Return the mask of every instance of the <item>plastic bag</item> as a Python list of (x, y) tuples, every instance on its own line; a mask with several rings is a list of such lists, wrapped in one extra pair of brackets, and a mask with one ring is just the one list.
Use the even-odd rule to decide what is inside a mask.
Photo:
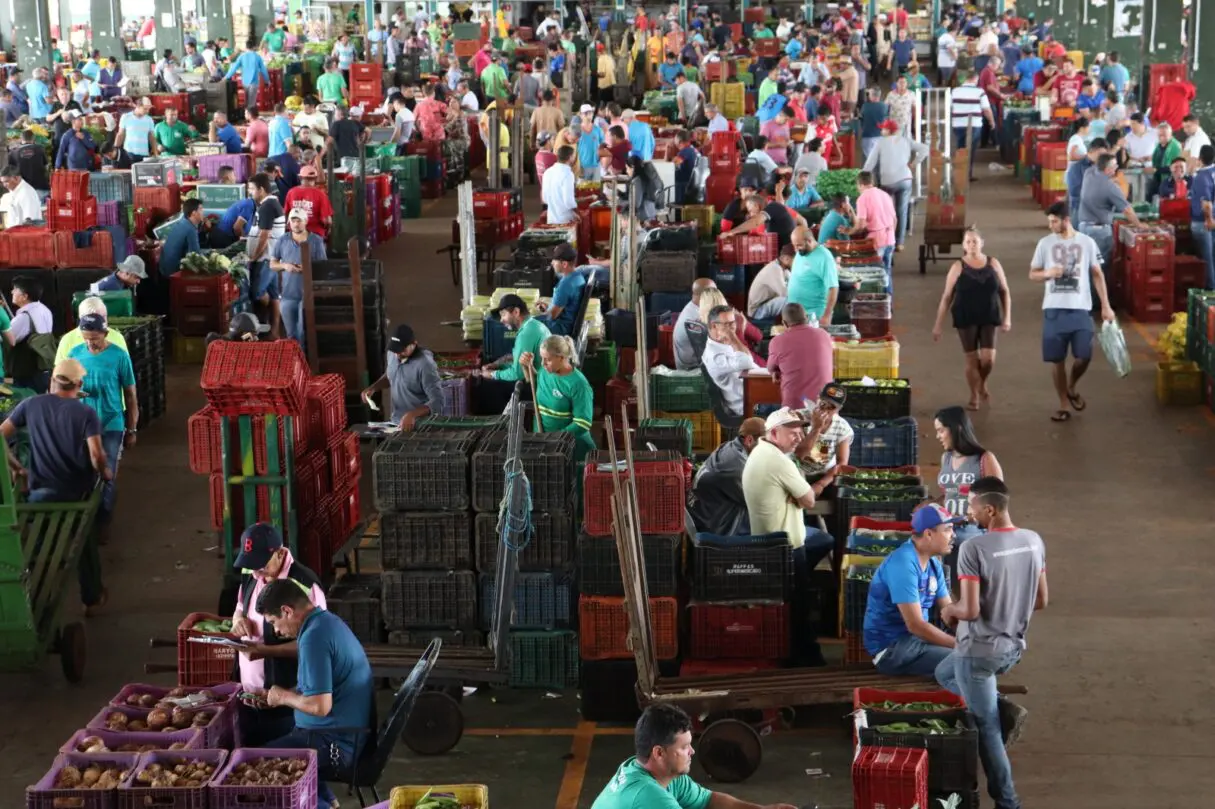
[(1115, 319), (1114, 321), (1103, 321), (1098, 338), (1102, 351), (1119, 377), (1127, 377), (1132, 371), (1130, 356), (1123, 332)]

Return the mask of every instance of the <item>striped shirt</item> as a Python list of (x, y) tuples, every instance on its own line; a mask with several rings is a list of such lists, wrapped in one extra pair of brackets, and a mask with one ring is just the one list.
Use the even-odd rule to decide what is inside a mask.
[(990, 112), (991, 107), (986, 92), (976, 84), (966, 83), (952, 90), (951, 100), (951, 110), (952, 124), (953, 128), (979, 127), (983, 125), (983, 112)]

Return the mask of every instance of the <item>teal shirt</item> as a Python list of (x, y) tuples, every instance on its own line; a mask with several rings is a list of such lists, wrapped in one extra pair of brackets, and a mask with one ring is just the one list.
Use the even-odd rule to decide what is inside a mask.
[(663, 809), (673, 809), (672, 803), (680, 809), (706, 809), (712, 796), (712, 792), (699, 785), (687, 774), (674, 778), (664, 789), (654, 778), (633, 756), (622, 764), (592, 805), (592, 809), (649, 809), (654, 806)]
[(825, 215), (820, 224), (818, 239), (819, 243), (845, 238), (839, 233), (839, 229), (848, 226), (848, 220), (836, 210), (831, 210)]
[(543, 432), (567, 431), (575, 434), (576, 442), (574, 461), (581, 462), (589, 451), (595, 448), (595, 443), (589, 432), (593, 418), (593, 394), (589, 383), (581, 371), (574, 369), (567, 375), (550, 374), (537, 364), (538, 368), (535, 385), (535, 405), (540, 416)]
[(829, 290), (839, 286), (835, 256), (824, 246), (820, 244), (806, 256), (799, 254), (794, 259), (788, 287), (788, 302), (801, 304), (805, 309), (807, 314), (813, 314), (822, 322), (828, 299)]
[(337, 72), (330, 72), (324, 74), (317, 79), (316, 84), (318, 92), (320, 92), (322, 101), (331, 102), (337, 102), (343, 99), (342, 91), (346, 89), (346, 83), (341, 73)]
[(69, 357), (78, 360), (86, 371), (83, 387), (86, 396), (83, 401), (97, 411), (102, 432), (118, 432), (126, 429), (124, 414), (124, 393), (126, 388), (136, 384), (130, 354), (110, 343), (101, 353), (93, 354), (83, 342), (71, 350)]
[(521, 355), (525, 352), (531, 353), (533, 357), (538, 358), (540, 344), (552, 334), (544, 322), (534, 317), (529, 317), (518, 330), (512, 350), (512, 361), (511, 365), (494, 372), (494, 379), (501, 381), (517, 381), (523, 378), (523, 374), (519, 361)]

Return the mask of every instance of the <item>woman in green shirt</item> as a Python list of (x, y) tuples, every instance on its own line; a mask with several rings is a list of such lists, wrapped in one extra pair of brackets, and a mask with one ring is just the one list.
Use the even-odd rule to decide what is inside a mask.
[[(534, 388), (535, 405), (541, 419), (541, 427), (544, 432), (566, 431), (575, 435), (574, 461), (581, 463), (589, 451), (595, 449), (595, 443), (590, 433), (593, 415), (593, 394), (589, 383), (583, 374), (573, 366), (574, 346), (572, 339), (562, 334), (547, 337), (540, 345), (541, 368), (535, 369)], [(530, 352), (520, 355), (520, 363), (525, 369), (534, 368), (534, 357)]]

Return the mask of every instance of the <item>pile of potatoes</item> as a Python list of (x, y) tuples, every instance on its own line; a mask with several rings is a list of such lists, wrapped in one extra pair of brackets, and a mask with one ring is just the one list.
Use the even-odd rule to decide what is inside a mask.
[(231, 786), (288, 786), (303, 778), (309, 762), (302, 758), (281, 758), (273, 757), (246, 761), (235, 766), (222, 783)]
[(94, 735), (81, 738), (75, 746), (75, 752), (82, 753), (133, 752), (139, 753), (164, 749), (173, 750), (179, 750), (186, 749), (186, 743), (176, 742), (165, 747), (154, 744), (124, 744), (112, 749), (108, 748), (105, 743), (100, 737)]
[(107, 714), (104, 720), (105, 729), (116, 732), (172, 732), (208, 726), (214, 718), (216, 712), (211, 710), (193, 710), (179, 707), (167, 702), (159, 702), (149, 711), (144, 719), (128, 717), (125, 713), (114, 711)]
[(53, 789), (116, 789), (120, 783), (128, 777), (129, 771), (116, 766), (98, 763), (91, 764), (82, 770), (80, 767), (69, 765), (62, 768), (56, 776)]
[(176, 787), (200, 787), (207, 783), (214, 774), (216, 769), (215, 765), (207, 762), (183, 758), (169, 763), (152, 763), (136, 775), (135, 782), (138, 786), (155, 788)]
[(208, 689), (190, 689), (182, 687), (175, 687), (162, 697), (155, 694), (134, 692), (125, 696), (125, 704), (130, 707), (139, 708), (150, 708), (155, 707), (159, 704), (164, 704), (172, 707), (172, 703), (162, 703), (162, 700), (169, 698), (179, 698), (188, 696), (195, 693), (210, 702), (218, 701), (216, 695)]

